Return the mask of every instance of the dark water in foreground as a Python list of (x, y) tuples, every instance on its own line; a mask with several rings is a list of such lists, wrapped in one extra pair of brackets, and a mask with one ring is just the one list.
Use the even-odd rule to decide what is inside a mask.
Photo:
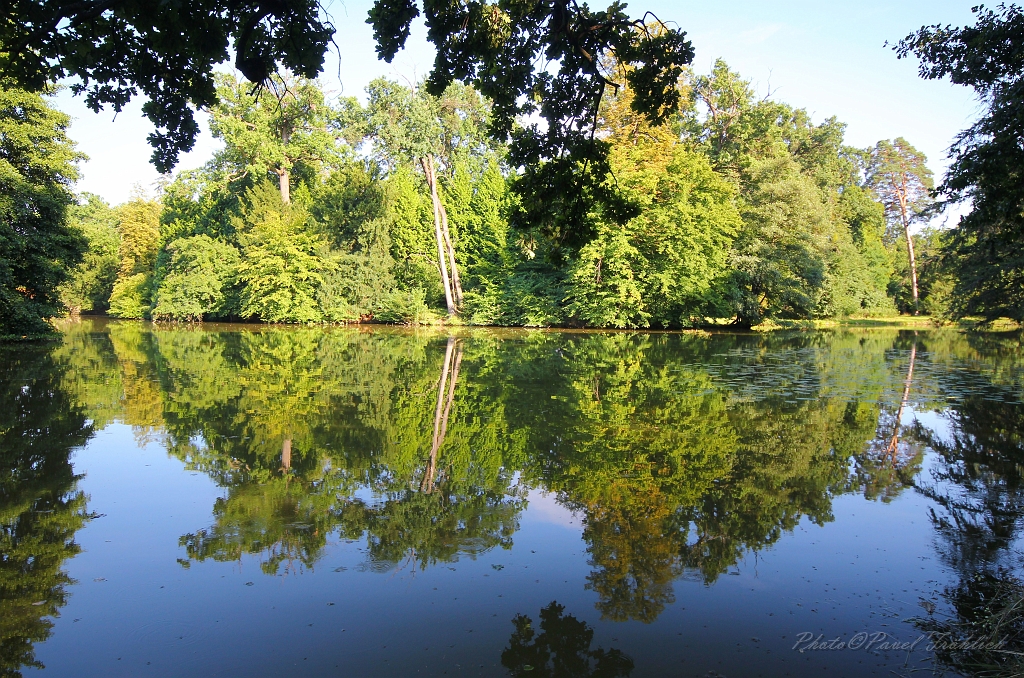
[[(870, 676), (943, 668), (924, 640), (909, 650), (884, 645), (915, 642), (923, 624), (970, 615), (963, 598), (981, 573), (1019, 573), (1024, 490), (1024, 359), (1019, 336), (878, 330), (715, 336), (506, 331), (437, 332), (367, 329), (152, 328), (144, 324), (85, 322), (66, 325), (63, 346), (0, 348), (0, 675), (91, 676)], [(858, 645), (858, 649), (801, 651), (817, 635)]]

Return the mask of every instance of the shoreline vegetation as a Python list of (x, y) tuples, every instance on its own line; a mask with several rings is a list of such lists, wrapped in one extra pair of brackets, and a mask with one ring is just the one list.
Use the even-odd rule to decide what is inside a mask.
[(974, 333), (1016, 333), (1024, 329), (1021, 323), (1005, 318), (987, 322), (980, 318), (968, 318), (953, 322), (924, 316), (905, 316), (870, 318), (850, 318), (834, 320), (773, 320), (748, 328), (735, 327), (727, 318), (696, 327), (672, 329), (585, 327), (567, 325), (549, 326), (470, 325), (438, 318), (416, 324), (402, 323), (388, 323), (370, 320), (352, 322), (308, 324), (248, 322), (236, 320), (215, 320), (200, 322), (157, 321), (134, 319), (123, 319), (97, 314), (82, 314), (55, 319), (53, 323), (59, 333), (30, 336), (0, 336), (0, 344), (18, 342), (61, 341), (63, 327), (85, 321), (141, 323), (167, 329), (186, 327), (211, 330), (262, 331), (277, 329), (324, 329), (357, 328), (361, 329), (388, 328), (402, 330), (446, 330), (450, 332), (482, 330), (519, 332), (546, 331), (572, 333), (686, 334), (710, 337), (713, 333), (772, 333), (776, 332), (854, 329), (901, 329), (930, 330), (943, 329)]
[[(696, 73), (684, 34), (659, 22), (612, 23), (624, 32), (582, 67), (583, 79), (555, 86), (549, 75), (523, 71), (529, 95), (513, 102), (495, 80), (434, 76), (418, 82), (374, 79), (361, 99), (336, 95), (307, 71), (267, 70), (254, 88), (250, 72), (211, 72), (206, 99), (211, 134), (223, 144), (203, 168), (170, 174), (177, 147), (158, 150), (153, 159), (166, 174), (149, 192), (139, 186), (130, 201), (113, 207), (95, 195), (73, 193), (80, 155), (67, 134), (69, 118), (47, 102), (54, 87), (21, 88), (0, 80), (0, 135), (4, 191), (0, 198), (0, 336), (33, 338), (52, 332), (51, 319), (62, 314), (101, 313), (117, 318), (173, 322), (234, 321), (305, 325), (373, 323), (671, 330), (719, 328), (770, 330), (936, 323), (983, 329), (1024, 321), (1020, 243), (1019, 108), (1024, 81), (1011, 63), (976, 74), (958, 44), (1003, 60), (999, 46), (1019, 37), (1024, 15), (1015, 5), (994, 11), (975, 8), (979, 26), (954, 30), (924, 27), (895, 46), (897, 57), (918, 57), (922, 78), (945, 78), (974, 87), (989, 110), (950, 147), (950, 173), (937, 186), (924, 155), (902, 136), (859, 149), (845, 143), (846, 125), (763, 95), (719, 58), (708, 73)], [(953, 228), (932, 227), (946, 206), (970, 200), (974, 209)], [(596, 79), (600, 86), (583, 109), (569, 105)], [(547, 128), (527, 116), (538, 111)]]
[(68, 312), (173, 322), (231, 321), (330, 325), (355, 322), (627, 329), (814, 328), (852, 317), (889, 318), (911, 313), (938, 316), (946, 313), (953, 278), (938, 262), (944, 232), (909, 228), (929, 219), (931, 178), (921, 154), (902, 138), (862, 150), (844, 144), (844, 125), (833, 117), (816, 124), (807, 112), (756, 94), (751, 84), (720, 60), (706, 76), (687, 70), (679, 80), (680, 104), (668, 123), (655, 127), (633, 111), (633, 95), (627, 86), (603, 99), (595, 142), (607, 145), (611, 172), (623, 200), (615, 210), (594, 201), (580, 230), (564, 231), (553, 221), (538, 220), (515, 187), (520, 178), (509, 158), (512, 149), (488, 136), (492, 105), (474, 88), (455, 82), (441, 96), (381, 78), (368, 85), (366, 102), (332, 96), (318, 81), (280, 76), (276, 96), (257, 97), (234, 75), (217, 76), (219, 104), (211, 110), (211, 130), (224, 146), (205, 167), (167, 178), (154, 195), (139, 189), (127, 203), (111, 207), (96, 195), (80, 194), (67, 207), (69, 229), (88, 243), (81, 260), (55, 292)]
[(58, 332), (29, 335), (0, 335), (0, 344), (22, 342), (61, 341), (61, 327), (84, 321), (119, 322), (139, 322), (167, 328), (187, 326), (198, 328), (228, 328), (253, 331), (280, 328), (387, 328), (467, 330), (511, 330), (573, 332), (622, 332), (644, 334), (684, 334), (707, 335), (725, 332), (755, 333), (844, 329), (914, 329), (926, 330), (945, 329), (967, 332), (1012, 333), (1024, 330), (1024, 324), (1008, 318), (1001, 318), (991, 321), (978, 317), (960, 319), (955, 321), (923, 315), (907, 315), (888, 317), (852, 317), (841, 319), (805, 320), (773, 319), (748, 328), (738, 327), (729, 319), (717, 319), (695, 327), (668, 329), (592, 327), (573, 325), (491, 325), (471, 324), (439, 316), (416, 323), (381, 322), (370, 318), (347, 322), (298, 324), (294, 323), (270, 323), (232, 319), (217, 319), (206, 321), (157, 321), (141, 319), (124, 319), (102, 314), (87, 313), (61, 316), (50, 321)]
[(768, 333), (772, 332), (859, 329), (900, 329), (931, 330), (942, 329), (973, 333), (1016, 333), (1024, 330), (1024, 324), (1005, 317), (990, 321), (980, 317), (964, 318), (954, 321), (922, 315), (907, 315), (887, 317), (851, 317), (840, 319), (797, 320), (789, 319), (773, 319), (748, 328), (738, 327), (729, 319), (716, 319), (698, 326), (672, 329), (590, 327), (574, 325), (491, 325), (471, 324), (439, 316), (416, 323), (383, 322), (371, 319), (331, 323), (270, 323), (232, 319), (218, 319), (206, 321), (158, 321), (139, 319), (123, 319), (103, 314), (86, 313), (62, 316), (51, 321), (57, 332), (32, 335), (0, 335), (0, 344), (35, 342), (61, 341), (63, 327), (83, 321), (122, 322), (151, 324), (158, 328), (193, 327), (197, 329), (231, 329), (239, 331), (258, 331), (286, 328), (324, 329), (353, 328), (367, 329), (380, 328), (439, 330), (546, 331), (577, 333), (604, 332), (619, 332), (639, 334), (684, 334), (708, 336), (714, 333)]

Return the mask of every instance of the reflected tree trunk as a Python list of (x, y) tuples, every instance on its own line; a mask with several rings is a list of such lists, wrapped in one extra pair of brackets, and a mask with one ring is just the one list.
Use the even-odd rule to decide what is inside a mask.
[(281, 462), (282, 470), (286, 472), (290, 469), (291, 465), (292, 439), (287, 437), (282, 443)]
[(433, 491), (437, 478), (437, 471), (439, 451), (444, 440), (453, 403), (455, 390), (463, 354), (462, 349), (455, 337), (449, 337), (441, 377), (439, 381), (432, 440), (431, 449), (427, 464), (420, 487), (421, 491), (428, 493)]
[(887, 453), (895, 465), (899, 441), (899, 436), (903, 412), (908, 402), (916, 356), (916, 341), (912, 344), (907, 376), (905, 382), (905, 386), (901, 402), (896, 414), (892, 436), (886, 450)]

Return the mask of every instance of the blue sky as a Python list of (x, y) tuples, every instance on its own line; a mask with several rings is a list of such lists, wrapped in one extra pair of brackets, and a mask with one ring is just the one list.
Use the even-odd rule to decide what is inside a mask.
[[(847, 143), (865, 147), (881, 139), (903, 136), (928, 155), (930, 167), (939, 175), (946, 167), (945, 152), (956, 133), (968, 125), (980, 111), (971, 91), (945, 82), (922, 81), (913, 60), (898, 60), (884, 42), (894, 42), (922, 25), (936, 23), (960, 25), (971, 22), (970, 7), (977, 1), (867, 0), (839, 3), (805, 0), (782, 2), (724, 0), (708, 3), (685, 0), (630, 0), (629, 9), (636, 16), (648, 10), (686, 30), (696, 49), (695, 70), (705, 73), (719, 56), (753, 83), (762, 96), (770, 89), (774, 98), (808, 110), (817, 122), (834, 115), (847, 124)], [(111, 112), (94, 114), (66, 91), (56, 98), (57, 106), (74, 117), (70, 135), (90, 158), (83, 166), (77, 190), (97, 193), (113, 204), (127, 199), (136, 183), (149, 190), (158, 175), (148, 163), (150, 149), (145, 139), (150, 130), (137, 101), (115, 118)], [(428, 73), (433, 57), (422, 26), (417, 26), (406, 50), (390, 65), (376, 59), (371, 31), (364, 18), (372, 0), (324, 2), (334, 17), (340, 54), (329, 54), (322, 79), (329, 89), (359, 96), (368, 82), (378, 76), (416, 78)], [(205, 128), (195, 150), (183, 158), (179, 168), (197, 167), (207, 160), (217, 145)], [(590, 0), (591, 7), (601, 6), (607, 0)]]

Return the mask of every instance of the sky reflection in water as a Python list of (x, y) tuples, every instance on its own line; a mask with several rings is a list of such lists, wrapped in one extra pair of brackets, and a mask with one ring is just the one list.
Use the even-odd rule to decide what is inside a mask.
[(100, 676), (419, 675), (612, 676), (705, 675), (878, 675), (936, 666), (934, 652), (868, 649), (801, 652), (791, 649), (803, 632), (848, 639), (861, 630), (911, 642), (938, 621), (968, 614), (979, 573), (1011, 578), (1020, 568), (1023, 361), (1019, 336), (878, 330), (757, 335), (694, 335), (470, 330), (456, 335), (384, 328), (284, 329), (226, 326), (154, 328), (141, 323), (68, 323), (62, 346), (0, 349), (0, 390), (11, 407), (0, 416), (0, 675)]

